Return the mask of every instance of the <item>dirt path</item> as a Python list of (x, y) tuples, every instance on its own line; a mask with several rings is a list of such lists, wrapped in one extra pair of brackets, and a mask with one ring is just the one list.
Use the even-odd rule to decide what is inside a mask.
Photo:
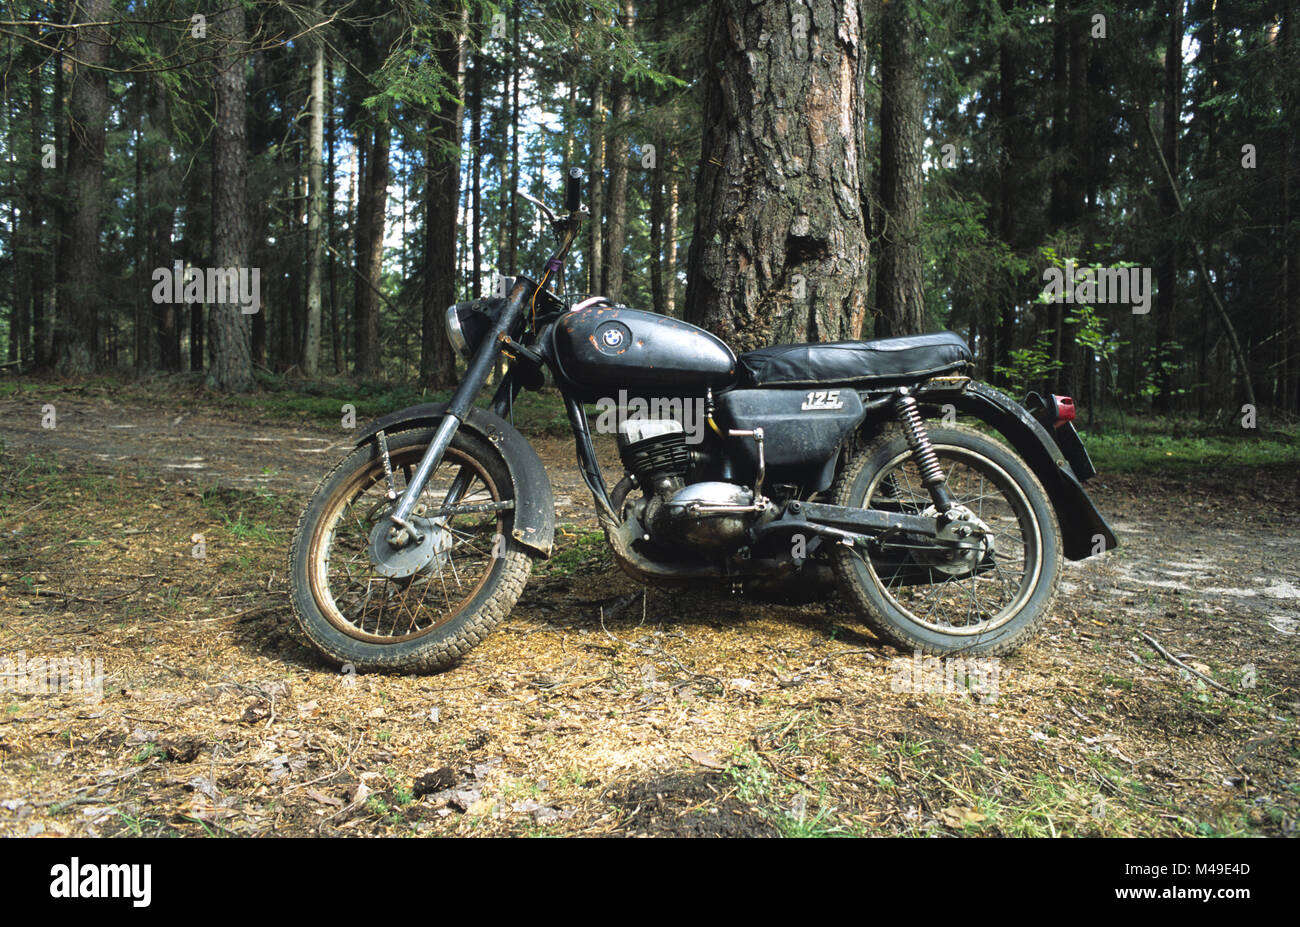
[[(616, 571), (583, 530), (564, 531), (557, 560), (538, 567), (514, 615), (461, 665), (435, 677), (354, 677), (325, 665), (303, 641), (283, 597), (283, 554), (302, 499), (351, 443), (343, 429), (272, 422), (216, 409), (59, 399), (55, 429), (43, 428), (41, 402), (0, 400), (0, 435), (7, 450), (0, 488), (0, 655), (95, 656), (105, 664), (105, 696), (0, 694), (0, 833), (374, 833), (590, 833), (1047, 832), (1043, 812), (1068, 833), (1294, 833), (1299, 803), (1300, 573), (1295, 564), (1296, 532), (1277, 514), (1295, 511), (1300, 485), (1297, 473), (1210, 474), (1184, 482), (1100, 477), (1091, 490), (1122, 536), (1120, 551), (1069, 567), (1058, 608), (1039, 639), (997, 666), (997, 701), (900, 688), (909, 659), (879, 644), (836, 601), (794, 605), (715, 591), (644, 592)], [(595, 525), (568, 440), (534, 442), (549, 467), (563, 524)], [(1228, 696), (1171, 665), (1144, 635), (1232, 692)], [(63, 469), (25, 462), (29, 453), (56, 456)]]
[[(322, 476), (354, 445), (348, 430), (311, 423), (291, 424), (223, 410), (168, 403), (146, 406), (136, 403), (60, 399), (55, 405), (55, 428), (42, 427), (44, 403), (34, 400), (0, 400), (0, 437), (16, 452), (51, 450), (69, 460), (80, 460), (97, 467), (141, 468), (158, 473), (166, 483), (185, 485), (220, 485), (234, 489), (263, 488), (305, 500)], [(578, 471), (572, 442), (545, 436), (532, 442), (548, 464), (559, 520), (594, 526), (590, 495)], [(611, 440), (597, 442), (603, 468), (616, 467), (617, 455)]]

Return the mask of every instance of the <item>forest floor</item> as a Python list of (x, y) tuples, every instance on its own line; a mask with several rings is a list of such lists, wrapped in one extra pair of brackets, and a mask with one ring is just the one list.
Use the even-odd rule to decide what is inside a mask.
[[(897, 835), (1295, 835), (1300, 815), (1300, 571), (1297, 565), (1300, 474), (1294, 465), (1101, 475), (1088, 487), (1121, 536), (1121, 549), (1068, 567), (1060, 598), (1042, 633), (996, 667), (996, 699), (904, 688), (913, 658), (881, 644), (833, 597), (799, 605), (717, 589), (675, 593), (639, 587), (609, 562), (567, 440), (545, 435), (534, 440), (551, 473), (562, 525), (554, 558), (538, 565), (514, 613), (457, 667), (433, 676), (350, 675), (321, 660), (295, 625), (285, 588), (286, 549), (300, 509), (318, 479), (349, 447), (348, 431), (195, 402), (182, 395), (127, 399), (103, 387), (58, 390), (54, 428), (41, 427), (45, 400), (39, 390), (0, 400), (0, 652), (10, 674), (43, 660), (84, 659), (103, 666), (103, 694), (14, 692), (14, 676), (0, 677), (0, 835), (339, 834)], [(1221, 691), (1172, 664), (1150, 641), (1224, 687)]]

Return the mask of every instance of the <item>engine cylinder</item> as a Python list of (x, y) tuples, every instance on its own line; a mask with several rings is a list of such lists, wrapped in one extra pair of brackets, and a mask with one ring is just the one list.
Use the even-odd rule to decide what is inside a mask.
[(691, 453), (681, 424), (673, 420), (652, 420), (636, 419), (621, 423), (619, 427), (618, 444), (621, 458), (626, 470), (635, 476), (639, 485), (648, 491), (658, 486), (665, 480), (683, 482), (691, 463)]

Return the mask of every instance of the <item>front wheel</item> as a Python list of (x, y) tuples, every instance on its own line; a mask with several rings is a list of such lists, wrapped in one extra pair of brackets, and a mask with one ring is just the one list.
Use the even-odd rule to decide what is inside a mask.
[[(941, 531), (941, 539), (962, 541), (964, 548), (934, 546), (921, 537), (896, 534), (857, 547), (835, 546), (834, 566), (839, 586), (871, 628), (887, 642), (903, 649), (939, 655), (960, 652), (994, 655), (1012, 652), (1035, 632), (1048, 615), (1060, 579), (1062, 543), (1056, 518), (1042, 485), (1024, 463), (1005, 446), (973, 428), (957, 425), (929, 428), (929, 435), (961, 517)], [(850, 461), (833, 490), (834, 504), (933, 517), (935, 510), (901, 429), (889, 428)]]
[[(384, 546), (393, 504), (388, 497), (383, 461), (374, 440), (356, 449), (320, 482), (300, 520), (290, 550), (289, 571), (294, 609), (304, 632), (321, 651), (342, 665), (351, 664), (357, 671), (430, 671), (448, 667), (479, 642), (509, 613), (521, 593), (531, 569), (531, 558), (513, 538), (513, 487), (505, 463), (487, 442), (463, 430), (456, 433), (441, 462), (427, 482), (410, 519), (423, 532), (423, 543), (398, 556)], [(435, 432), (422, 428), (387, 437), (395, 488), (400, 496)], [(453, 485), (461, 491), (452, 514), (442, 514)]]

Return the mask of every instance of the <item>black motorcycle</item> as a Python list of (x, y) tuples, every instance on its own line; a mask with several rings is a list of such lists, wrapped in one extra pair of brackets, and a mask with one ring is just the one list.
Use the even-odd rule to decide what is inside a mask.
[[(684, 322), (591, 297), (572, 301), (546, 288), (558, 276), (587, 209), (580, 204), (581, 172), (568, 176), (564, 212), (558, 216), (538, 200), (560, 241), (538, 281), (522, 276), (507, 280), (506, 295), (455, 304), (447, 312), (448, 337), (469, 366), (451, 401), (402, 409), (371, 423), (315, 491), (296, 529), (289, 564), (294, 607), (305, 633), (329, 657), (362, 671), (441, 669), (481, 641), (509, 613), (523, 590), (534, 559), (551, 555), (555, 509), (547, 471), (531, 445), (506, 421), (519, 391), (544, 387), (548, 374), (565, 400), (581, 470), (615, 559), (631, 575), (651, 585), (708, 579), (735, 582), (830, 569), (840, 590), (876, 634), (900, 648), (934, 654), (1003, 654), (1023, 643), (1048, 616), (1065, 557), (1075, 561), (1117, 546), (1115, 536), (1081, 486), (1095, 472), (1073, 425), (1069, 398), (1029, 396), (1024, 405), (964, 374), (973, 359), (965, 341), (951, 332), (868, 341), (774, 346), (737, 356), (718, 337)], [(604, 407), (597, 427), (615, 432), (625, 474), (610, 490), (598, 466), (586, 404)], [(488, 410), (473, 404), (502, 360), (507, 363)], [(959, 413), (988, 428), (957, 424)]]

